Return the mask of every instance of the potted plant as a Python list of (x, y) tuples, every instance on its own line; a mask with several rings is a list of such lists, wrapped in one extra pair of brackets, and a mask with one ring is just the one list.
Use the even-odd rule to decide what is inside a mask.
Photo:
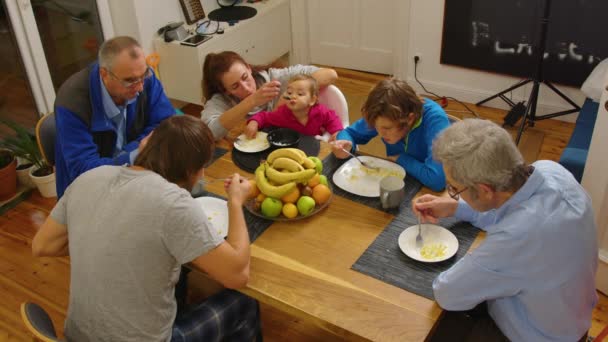
[(29, 175), (32, 181), (37, 187), (43, 197), (56, 197), (55, 173), (52, 166), (48, 165), (42, 156), (38, 147), (35, 136), (31, 134), (23, 127), (10, 120), (0, 119), (0, 122), (12, 129), (16, 134), (16, 136), (6, 138), (0, 145), (1, 146), (11, 150), (18, 157), (29, 162), (34, 165), (29, 170)]
[(5, 200), (10, 198), (15, 195), (17, 186), (16, 167), (17, 162), (14, 154), (11, 150), (5, 149), (0, 149), (0, 200)]

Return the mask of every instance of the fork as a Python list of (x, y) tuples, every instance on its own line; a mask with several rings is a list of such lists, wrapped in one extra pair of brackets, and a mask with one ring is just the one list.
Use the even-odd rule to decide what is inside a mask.
[(417, 249), (421, 249), (423, 245), (423, 239), (421, 233), (421, 226), (420, 215), (417, 215), (418, 223), (418, 233), (416, 237), (416, 247)]
[(360, 158), (349, 151), (341, 147), (339, 147), (340, 149), (356, 159), (361, 165), (369, 169), (377, 170), (379, 167), (371, 165), (361, 160)]

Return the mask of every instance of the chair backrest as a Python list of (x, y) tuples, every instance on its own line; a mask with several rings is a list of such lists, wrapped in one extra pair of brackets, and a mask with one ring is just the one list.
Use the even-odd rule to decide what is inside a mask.
[(35, 338), (45, 342), (55, 342), (60, 341), (57, 337), (53, 323), (46, 311), (43, 308), (36, 304), (31, 302), (25, 302), (21, 304), (21, 317), (27, 329), (33, 334)]
[(36, 136), (39, 149), (43, 157), (49, 166), (54, 166), (55, 162), (55, 144), (56, 132), (55, 113), (50, 113), (40, 118), (36, 126)]
[(350, 123), (348, 109), (348, 105), (346, 100), (342, 92), (334, 85), (329, 85), (320, 91), (318, 99), (318, 103), (322, 104), (330, 109), (334, 110), (340, 119), (345, 129)]

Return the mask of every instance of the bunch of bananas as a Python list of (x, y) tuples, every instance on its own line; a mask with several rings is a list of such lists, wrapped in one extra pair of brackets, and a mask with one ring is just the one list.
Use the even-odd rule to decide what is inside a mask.
[(267, 160), (256, 169), (255, 174), (256, 183), (260, 191), (266, 196), (276, 198), (281, 198), (295, 189), (298, 183), (305, 183), (313, 177), (317, 172), (315, 162), (307, 157), (303, 151), (293, 148), (283, 148), (273, 151), (268, 155)]

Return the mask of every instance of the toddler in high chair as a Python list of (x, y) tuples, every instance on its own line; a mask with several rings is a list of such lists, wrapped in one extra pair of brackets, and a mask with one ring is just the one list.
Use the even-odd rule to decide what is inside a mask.
[(286, 128), (292, 129), (302, 134), (312, 136), (317, 135), (321, 135), (325, 132), (333, 135), (343, 129), (343, 125), (334, 111), (322, 105), (317, 103), (318, 95), (318, 86), (316, 81), (312, 76), (301, 74), (293, 77), (289, 80), (287, 88), (282, 96), (283, 102), (272, 112), (264, 111), (258, 113), (249, 118), (244, 133), (249, 138), (254, 138), (258, 130), (270, 126)]

